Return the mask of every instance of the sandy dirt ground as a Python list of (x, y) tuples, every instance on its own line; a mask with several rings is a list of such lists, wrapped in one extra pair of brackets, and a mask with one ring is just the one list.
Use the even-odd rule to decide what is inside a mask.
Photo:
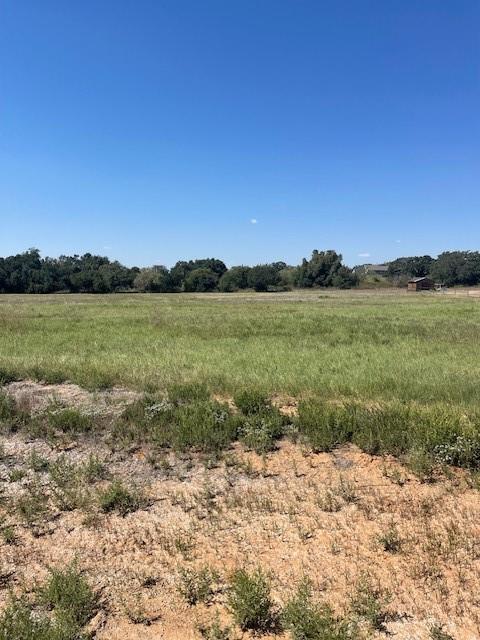
[[(37, 581), (44, 579), (50, 566), (62, 566), (75, 559), (99, 596), (100, 608), (89, 628), (99, 640), (187, 640), (200, 638), (199, 625), (211, 623), (217, 615), (225, 625), (231, 622), (226, 593), (231, 573), (242, 566), (251, 569), (259, 566), (271, 574), (274, 599), (280, 606), (291, 596), (303, 575), (312, 580), (316, 600), (330, 604), (339, 615), (346, 615), (360, 580), (366, 580), (384, 595), (387, 620), (383, 631), (367, 631), (365, 637), (429, 640), (431, 625), (440, 624), (457, 640), (473, 640), (480, 637), (480, 496), (460, 471), (432, 484), (422, 484), (394, 459), (373, 458), (350, 446), (328, 454), (315, 454), (285, 440), (276, 451), (262, 457), (236, 446), (220, 461), (207, 461), (196, 455), (177, 456), (172, 453), (138, 449), (116, 450), (102, 438), (84, 438), (57, 446), (19, 434), (0, 435), (0, 523), (15, 528), (16, 544), (0, 543), (0, 608), (11, 589), (31, 591)], [(93, 453), (107, 465), (109, 475), (143, 491), (148, 498), (147, 506), (125, 516), (102, 513), (95, 505), (95, 494), (111, 480), (101, 480), (85, 489), (92, 497), (91, 507), (62, 511), (51, 499), (48, 515), (33, 526), (26, 526), (11, 507), (34, 477), (49, 492), (49, 474), (31, 470), (32, 451), (51, 462), (61, 456), (78, 465)], [(208, 567), (218, 572), (217, 587), (209, 604), (188, 605), (179, 590), (182, 569)], [(97, 402), (103, 407), (117, 407), (132, 399), (126, 391), (95, 397), (70, 387), (70, 402)], [(381, 537), (394, 528), (398, 535), (399, 547), (395, 552), (387, 551)], [(29, 388), (30, 404), (41, 403), (42, 393)], [(10, 389), (16, 395), (27, 392), (25, 386)], [(236, 629), (234, 638), (250, 638)], [(11, 473), (15, 469), (24, 471), (23, 478)]]

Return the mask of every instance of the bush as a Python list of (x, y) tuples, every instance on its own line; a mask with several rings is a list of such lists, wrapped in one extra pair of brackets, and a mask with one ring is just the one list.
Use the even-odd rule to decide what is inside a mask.
[(298, 409), (298, 423), (299, 431), (308, 441), (314, 451), (330, 451), (337, 446), (351, 440), (355, 419), (355, 410), (353, 405), (345, 406), (334, 406), (324, 402), (316, 400), (307, 400), (300, 403)]
[(0, 640), (61, 640), (61, 638), (56, 632), (48, 618), (38, 616), (33, 614), (27, 602), (24, 598), (12, 598), (3, 611), (0, 617)]
[(259, 569), (250, 574), (241, 568), (233, 574), (228, 597), (228, 603), (236, 622), (242, 630), (267, 631), (274, 627), (275, 619), (274, 607), (270, 594), (270, 579)]
[(368, 576), (362, 575), (357, 584), (356, 591), (352, 599), (351, 606), (352, 613), (362, 619), (369, 623), (373, 630), (382, 631), (388, 616), (384, 608), (389, 601), (389, 596), (381, 591), (378, 587), (373, 586)]
[(283, 416), (273, 409), (272, 410), (250, 415), (244, 418), (239, 428), (241, 440), (247, 447), (256, 451), (257, 453), (262, 454), (274, 449), (276, 440), (282, 436), (284, 432), (284, 421)]
[(311, 584), (308, 580), (303, 580), (299, 586), (296, 595), (287, 602), (282, 614), (282, 622), (285, 629), (290, 631), (293, 640), (342, 640), (351, 637), (347, 633), (345, 626), (334, 618), (331, 611), (328, 607), (316, 604), (312, 601)]
[(57, 621), (61, 626), (79, 630), (85, 625), (94, 614), (96, 606), (96, 597), (86, 580), (77, 569), (76, 565), (73, 563), (64, 570), (51, 569), (49, 578), (39, 591), (39, 599), (42, 604), (53, 610)]
[(101, 510), (105, 513), (117, 512), (123, 517), (132, 512), (134, 512), (147, 505), (145, 498), (138, 491), (127, 489), (120, 480), (115, 480), (104, 490), (99, 493), (99, 502)]
[(181, 450), (192, 448), (205, 452), (214, 452), (227, 448), (238, 436), (238, 421), (231, 414), (227, 406), (216, 402), (204, 401), (179, 406), (174, 413), (174, 420), (168, 435), (168, 441), (164, 444), (170, 444), (175, 448)]
[(76, 409), (72, 408), (66, 408), (66, 409), (50, 411), (48, 415), (48, 420), (51, 427), (60, 431), (74, 435), (90, 431), (91, 427), (91, 419)]
[(267, 397), (259, 391), (253, 390), (246, 390), (238, 392), (234, 397), (234, 401), (236, 406), (243, 414), (248, 415), (257, 414), (263, 412), (266, 408), (270, 407), (270, 403)]

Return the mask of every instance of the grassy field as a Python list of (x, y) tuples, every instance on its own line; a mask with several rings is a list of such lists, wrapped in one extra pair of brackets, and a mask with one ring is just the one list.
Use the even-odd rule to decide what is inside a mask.
[[(11, 384), (0, 384), (0, 640), (146, 639), (197, 640), (281, 639), (379, 640), (393, 636), (399, 640), (471, 640), (478, 637), (480, 566), (478, 539), (480, 472), (480, 299), (398, 292), (314, 292), (219, 295), (0, 296), (0, 380)], [(69, 379), (81, 385), (44, 385), (25, 378), (56, 383)], [(126, 388), (98, 390), (113, 384)]]
[(264, 392), (303, 395), (311, 392), (326, 398), (349, 397), (365, 400), (435, 401), (470, 405), (478, 402), (480, 390), (480, 300), (398, 292), (315, 292), (308, 293), (199, 295), (94, 295), (0, 296), (0, 374), (4, 377), (33, 378), (54, 382), (69, 380), (89, 388), (119, 385), (154, 391), (178, 382), (204, 382), (214, 392), (233, 393), (243, 388), (254, 388)]

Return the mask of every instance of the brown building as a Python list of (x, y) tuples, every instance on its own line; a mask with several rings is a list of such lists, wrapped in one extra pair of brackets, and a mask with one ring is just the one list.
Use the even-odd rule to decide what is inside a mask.
[(435, 288), (435, 284), (434, 281), (427, 277), (417, 277), (419, 278), (414, 278), (408, 281), (407, 288), (408, 291), (418, 291), (431, 290)]

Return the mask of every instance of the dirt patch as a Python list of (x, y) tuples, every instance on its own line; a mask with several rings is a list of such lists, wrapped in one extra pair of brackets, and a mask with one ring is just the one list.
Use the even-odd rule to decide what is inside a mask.
[(112, 389), (90, 392), (79, 386), (71, 383), (55, 384), (45, 384), (29, 380), (23, 380), (10, 383), (4, 387), (5, 391), (15, 399), (17, 406), (21, 407), (30, 412), (37, 412), (42, 411), (53, 402), (58, 402), (66, 406), (73, 406), (86, 409), (94, 408), (102, 412), (114, 414), (120, 412), (126, 406), (141, 397), (140, 393), (127, 389), (116, 387)]
[[(470, 489), (461, 473), (436, 484), (422, 484), (393, 459), (372, 458), (353, 447), (346, 447), (329, 454), (312, 454), (284, 440), (274, 453), (261, 457), (236, 445), (221, 462), (213, 463), (194, 455), (182, 456), (150, 450), (115, 451), (103, 441), (80, 441), (63, 455), (70, 463), (83, 464), (94, 454), (106, 466), (111, 480), (101, 479), (90, 488), (92, 498), (115, 477), (147, 494), (149, 500), (144, 507), (124, 517), (114, 513), (104, 514), (96, 506), (65, 511), (55, 506), (42, 527), (36, 530), (25, 525), (11, 506), (34, 478), (49, 492), (49, 474), (32, 470), (32, 452), (52, 462), (58, 459), (58, 451), (45, 442), (28, 440), (20, 434), (1, 436), (0, 483), (4, 499), (0, 507), (1, 526), (13, 526), (17, 537), (14, 546), (0, 539), (0, 574), (8, 576), (8, 585), (0, 589), (0, 606), (6, 601), (9, 589), (30, 588), (46, 576), (48, 566), (63, 566), (75, 558), (100, 596), (102, 610), (90, 625), (98, 640), (157, 639), (185, 640), (201, 638), (197, 626), (213, 621), (217, 613), (223, 621), (232, 623), (226, 604), (226, 588), (234, 568), (260, 566), (272, 576), (274, 599), (279, 605), (286, 601), (304, 575), (313, 581), (315, 597), (344, 616), (360, 579), (365, 576), (387, 596), (385, 607), (389, 614), (384, 632), (369, 632), (366, 637), (383, 638), (392, 633), (399, 640), (429, 640), (431, 625), (438, 622), (457, 640), (478, 639), (480, 612), (477, 595), (480, 575), (480, 504), (477, 491)], [(219, 573), (220, 587), (209, 604), (188, 605), (179, 590), (181, 568), (200, 569), (206, 565)], [(387, 551), (382, 540), (394, 526), (400, 540), (398, 549)], [(65, 397), (77, 401), (82, 397), (72, 385), (65, 385)], [(16, 469), (26, 473), (19, 479), (12, 472)], [(236, 631), (236, 637), (251, 637)]]

